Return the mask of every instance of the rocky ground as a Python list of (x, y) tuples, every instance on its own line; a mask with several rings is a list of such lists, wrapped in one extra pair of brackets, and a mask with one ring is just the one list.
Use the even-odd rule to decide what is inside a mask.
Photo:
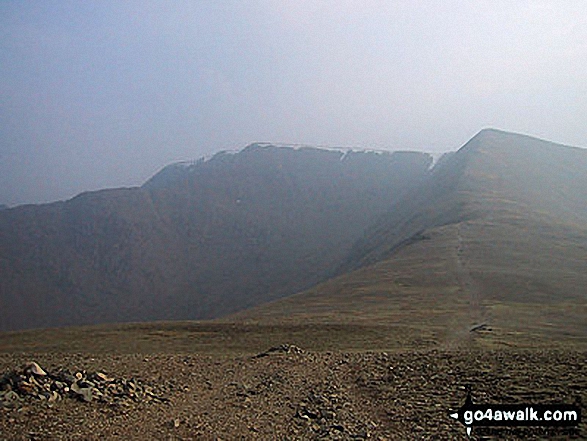
[[(575, 351), (417, 351), (386, 353), (338, 353), (312, 352), (285, 345), (259, 354), (217, 356), (192, 354), (154, 355), (99, 355), (56, 353), (0, 354), (0, 378), (4, 378), (0, 400), (0, 439), (331, 439), (335, 440), (388, 439), (466, 439), (464, 427), (448, 416), (464, 403), (466, 386), (470, 384), (474, 403), (587, 403), (587, 353)], [(513, 428), (473, 429), (472, 439), (587, 439), (587, 425), (583, 423), (576, 429)], [(30, 361), (35, 361), (46, 375), (36, 375)]]

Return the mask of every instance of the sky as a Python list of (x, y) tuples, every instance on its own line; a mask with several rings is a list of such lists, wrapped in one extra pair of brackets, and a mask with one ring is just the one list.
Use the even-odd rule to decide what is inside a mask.
[(302, 0), (228, 0), (22, 1), (0, 0), (0, 204), (38, 203), (67, 199), (85, 190), (140, 185), (168, 163), (194, 159), (222, 150), (242, 149), (253, 141), (391, 150), (455, 151), (480, 130), (489, 127), (526, 134), (569, 145), (587, 147), (587, 1), (470, 0), (454, 1)]

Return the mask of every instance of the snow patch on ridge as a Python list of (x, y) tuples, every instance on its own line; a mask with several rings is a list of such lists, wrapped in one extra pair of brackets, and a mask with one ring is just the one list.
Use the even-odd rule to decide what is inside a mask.
[(445, 155), (449, 155), (454, 153), (454, 151), (450, 151), (446, 152), (425, 152), (428, 154), (432, 157), (432, 162), (429, 167), (429, 171), (430, 170), (434, 169), (439, 162)]
[(432, 161), (429, 167), (429, 170), (433, 169), (436, 164), (437, 164), (439, 160), (445, 153), (446, 152), (426, 152), (432, 157)]

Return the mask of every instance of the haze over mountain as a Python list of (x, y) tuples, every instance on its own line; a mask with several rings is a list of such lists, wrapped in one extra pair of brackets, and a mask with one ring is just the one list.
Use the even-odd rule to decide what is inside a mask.
[(11, 206), (68, 199), (84, 191), (140, 185), (164, 165), (261, 140), (282, 141), (299, 144), (442, 152), (456, 149), (483, 127), (498, 127), (581, 146), (587, 138), (587, 93), (584, 80), (587, 76), (587, 2), (546, 0), (441, 2), (329, 0), (292, 2), (275, 0), (222, 1), (145, 1), (54, 2), (0, 2), (0, 85), (0, 202)]
[(356, 153), (303, 148), (297, 149), (255, 144), (236, 154), (220, 153), (206, 161), (169, 165), (139, 188), (125, 188), (85, 193), (65, 202), (15, 207), (0, 213), (0, 330), (107, 322), (210, 318), (295, 293), (329, 277), (366, 229), (409, 189), (420, 183), (429, 172), (432, 158), (425, 153)]

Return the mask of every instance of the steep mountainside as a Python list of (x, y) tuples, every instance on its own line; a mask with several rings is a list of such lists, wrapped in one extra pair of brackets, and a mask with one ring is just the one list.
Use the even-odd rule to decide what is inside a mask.
[(418, 185), (429, 172), (431, 156), (419, 153), (346, 153), (308, 148), (298, 149), (253, 144), (237, 154), (221, 153), (206, 161), (168, 166), (140, 188), (107, 190), (82, 194), (68, 201), (43, 205), (18, 207), (0, 211), (0, 330), (107, 322), (171, 319), (194, 319), (214, 317), (291, 294), (311, 286), (329, 277), (367, 227), (399, 200), (408, 189)]
[(485, 129), (458, 151), (440, 164), (420, 187), (407, 194), (355, 245), (338, 272), (342, 275), (295, 296), (247, 311), (233, 318), (253, 322), (280, 321), (377, 323), (395, 326), (398, 339), (405, 335), (415, 336), (439, 343), (458, 344), (470, 337), (469, 329), (476, 324), (488, 323), (494, 330), (484, 336), (493, 344), (534, 344), (543, 339), (580, 340), (587, 343), (587, 150), (563, 146), (529, 137)]
[(418, 239), (422, 230), (468, 220), (494, 218), (511, 221), (511, 217), (519, 217), (525, 220), (566, 225), (571, 228), (584, 229), (587, 223), (587, 150), (559, 145), (527, 136), (487, 129), (482, 131), (454, 154), (434, 168), (433, 173), (421, 186), (409, 193), (392, 208), (382, 221), (372, 227), (366, 238), (356, 244), (341, 272), (381, 260), (392, 253), (398, 247)]

